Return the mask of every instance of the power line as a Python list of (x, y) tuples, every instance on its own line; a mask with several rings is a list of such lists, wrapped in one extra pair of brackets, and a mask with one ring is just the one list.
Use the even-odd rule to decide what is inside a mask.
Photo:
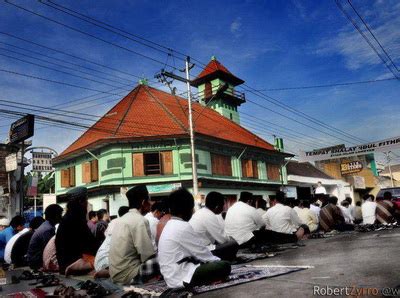
[(394, 67), (398, 72), (399, 70), (398, 68), (388, 53), (379, 41), (369, 26), (351, 2), (350, 0), (347, 0), (350, 5), (359, 18), (365, 26), (375, 40), (383, 51)]
[[(46, 46), (42, 44), (25, 39), (12, 34), (0, 31), (0, 34), (28, 43), (32, 44), (39, 47), (62, 54), (66, 56), (81, 60), (82, 61), (104, 68), (129, 76), (136, 77), (134, 78), (142, 79), (143, 77), (123, 71), (91, 60), (74, 55), (71, 54), (64, 51)], [(154, 83), (156, 81), (150, 80), (149, 81)]]
[(355, 21), (351, 16), (345, 9), (340, 2), (340, 0), (335, 0), (335, 2), (337, 6), (340, 10), (352, 24), (359, 33), (373, 50), (376, 54), (381, 60), (386, 68), (398, 79), (400, 79), (400, 78), (396, 72), (388, 65), (386, 60), (376, 48), (372, 43), (370, 40), (364, 33)]
[[(122, 84), (126, 84), (126, 82), (132, 82), (130, 80), (116, 76), (114, 76), (105, 72), (101, 71), (68, 61), (65, 60), (52, 57), (30, 50), (25, 49), (11, 44), (0, 41), (1, 44), (7, 45), (24, 51), (29, 53), (33, 53), (33, 54), (51, 59), (62, 62), (63, 63), (75, 66), (80, 68), (87, 69), (94, 72), (98, 72), (106, 75), (109, 76), (118, 78), (120, 80), (124, 80), (125, 82), (125, 83), (120, 82), (122, 81), (112, 80), (112, 79), (96, 75), (98, 76), (96, 77), (106, 80), (111, 81), (115, 83)], [(75, 71), (85, 74), (89, 75), (94, 76), (92, 73), (79, 70), (75, 68), (66, 66), (43, 59), (28, 55), (14, 50), (10, 50), (5, 48), (0, 48), (1, 49), (8, 52), (15, 53), (22, 56), (58, 66)]]
[(266, 89), (259, 89), (256, 91), (274, 91), (295, 90), (311, 89), (318, 88), (325, 88), (341, 86), (346, 86), (362, 84), (378, 83), (388, 81), (397, 80), (397, 78), (388, 78), (384, 79), (379, 79), (362, 81), (350, 82), (339, 83), (327, 84), (317, 85), (305, 86), (285, 87)]
[[(33, 11), (26, 8), (22, 6), (10, 2), (10, 0), (5, 0), (5, 2), (13, 6), (25, 11), (42, 18), (71, 30), (90, 37), (97, 40), (124, 50), (131, 53), (159, 64), (164, 65), (164, 62), (161, 61), (155, 58), (149, 56), (128, 48), (102, 38), (74, 27), (61, 22)], [(174, 68), (173, 66), (169, 65), (169, 67)]]

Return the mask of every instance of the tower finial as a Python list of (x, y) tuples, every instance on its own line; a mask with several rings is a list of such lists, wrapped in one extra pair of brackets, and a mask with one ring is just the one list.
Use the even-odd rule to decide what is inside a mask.
[(214, 54), (212, 57), (211, 55), (211, 60), (215, 61), (216, 60), (216, 56)]
[(148, 86), (148, 79), (147, 78), (143, 78), (139, 80), (139, 84), (142, 85)]

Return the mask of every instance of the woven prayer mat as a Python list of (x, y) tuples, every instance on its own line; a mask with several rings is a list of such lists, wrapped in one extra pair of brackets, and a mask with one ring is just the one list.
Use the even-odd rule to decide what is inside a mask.
[[(270, 266), (234, 265), (232, 267), (232, 271), (227, 281), (220, 283), (211, 285), (194, 287), (193, 292), (194, 294), (198, 294), (229, 287), (262, 279), (283, 275), (307, 269), (312, 267), (306, 266)], [(149, 295), (152, 297), (158, 297), (165, 291), (169, 289), (164, 281), (158, 281), (158, 282), (142, 285), (137, 285), (123, 288), (125, 292), (134, 291), (143, 295)]]

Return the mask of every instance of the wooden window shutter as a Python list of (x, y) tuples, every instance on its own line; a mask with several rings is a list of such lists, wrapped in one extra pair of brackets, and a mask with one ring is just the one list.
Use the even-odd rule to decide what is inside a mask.
[(172, 151), (163, 151), (162, 153), (161, 151), (162, 169), (162, 174), (167, 175), (173, 174), (173, 162)]
[(61, 187), (64, 188), (68, 188), (70, 186), (69, 179), (69, 169), (62, 169), (61, 172)]
[(74, 185), (75, 187), (75, 166), (73, 166), (69, 168), (69, 186), (73, 187)]
[(229, 156), (224, 156), (223, 159), (223, 165), (222, 163), (223, 168), (222, 171), (224, 176), (232, 176), (232, 172), (231, 157)]
[(207, 82), (205, 83), (205, 87), (204, 94), (205, 98), (208, 98), (212, 96), (212, 89), (211, 82)]
[(252, 178), (253, 176), (253, 169), (252, 160), (242, 160), (242, 176), (248, 178)]
[(144, 176), (144, 162), (143, 153), (133, 153), (132, 157), (133, 167), (133, 176)]
[(218, 167), (217, 162), (218, 162), (217, 158), (218, 159), (216, 154), (211, 154), (211, 159), (212, 173), (213, 175), (217, 175), (218, 173)]
[(276, 181), (280, 180), (280, 174), (279, 169), (280, 169), (279, 165), (271, 164), (267, 164), (267, 176), (268, 180), (272, 180)]
[(98, 161), (99, 160), (95, 159), (93, 160), (92, 160), (90, 164), (91, 170), (91, 182), (92, 182), (98, 181)]
[(91, 166), (90, 162), (86, 162), (82, 164), (82, 182), (85, 183), (90, 183), (91, 181)]
[(258, 168), (257, 164), (258, 164), (256, 160), (252, 160), (252, 168), (253, 176), (251, 177), (258, 179)]

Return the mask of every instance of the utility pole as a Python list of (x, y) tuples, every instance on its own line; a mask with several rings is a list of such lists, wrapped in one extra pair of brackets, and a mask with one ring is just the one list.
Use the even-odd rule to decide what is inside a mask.
[(193, 129), (192, 106), (192, 98), (190, 80), (190, 58), (189, 55), (186, 59), (185, 67), (186, 77), (186, 81), (188, 96), (189, 121), (189, 127), (191, 155), (192, 167), (193, 189), (193, 194), (195, 198), (198, 194), (198, 186), (197, 165), (195, 151), (195, 138)]
[(190, 74), (190, 70), (194, 65), (190, 65), (190, 59), (189, 55), (186, 59), (185, 64), (185, 70), (186, 77), (184, 78), (177, 75), (173, 73), (165, 71), (163, 68), (160, 73), (155, 75), (155, 78), (162, 82), (167, 84), (172, 91), (171, 85), (172, 81), (167, 81), (166, 78), (167, 77), (186, 83), (188, 96), (188, 107), (189, 111), (188, 116), (189, 127), (190, 143), (192, 170), (193, 190), (193, 194), (195, 198), (198, 194), (198, 185), (197, 166), (195, 150), (195, 139), (193, 126), (192, 103), (191, 85)]
[(391, 182), (391, 186), (394, 187), (393, 175), (392, 174), (391, 167), (391, 163), (390, 165), (391, 159), (389, 154), (392, 152), (388, 151), (390, 152), (385, 152), (386, 157), (389, 171)]

